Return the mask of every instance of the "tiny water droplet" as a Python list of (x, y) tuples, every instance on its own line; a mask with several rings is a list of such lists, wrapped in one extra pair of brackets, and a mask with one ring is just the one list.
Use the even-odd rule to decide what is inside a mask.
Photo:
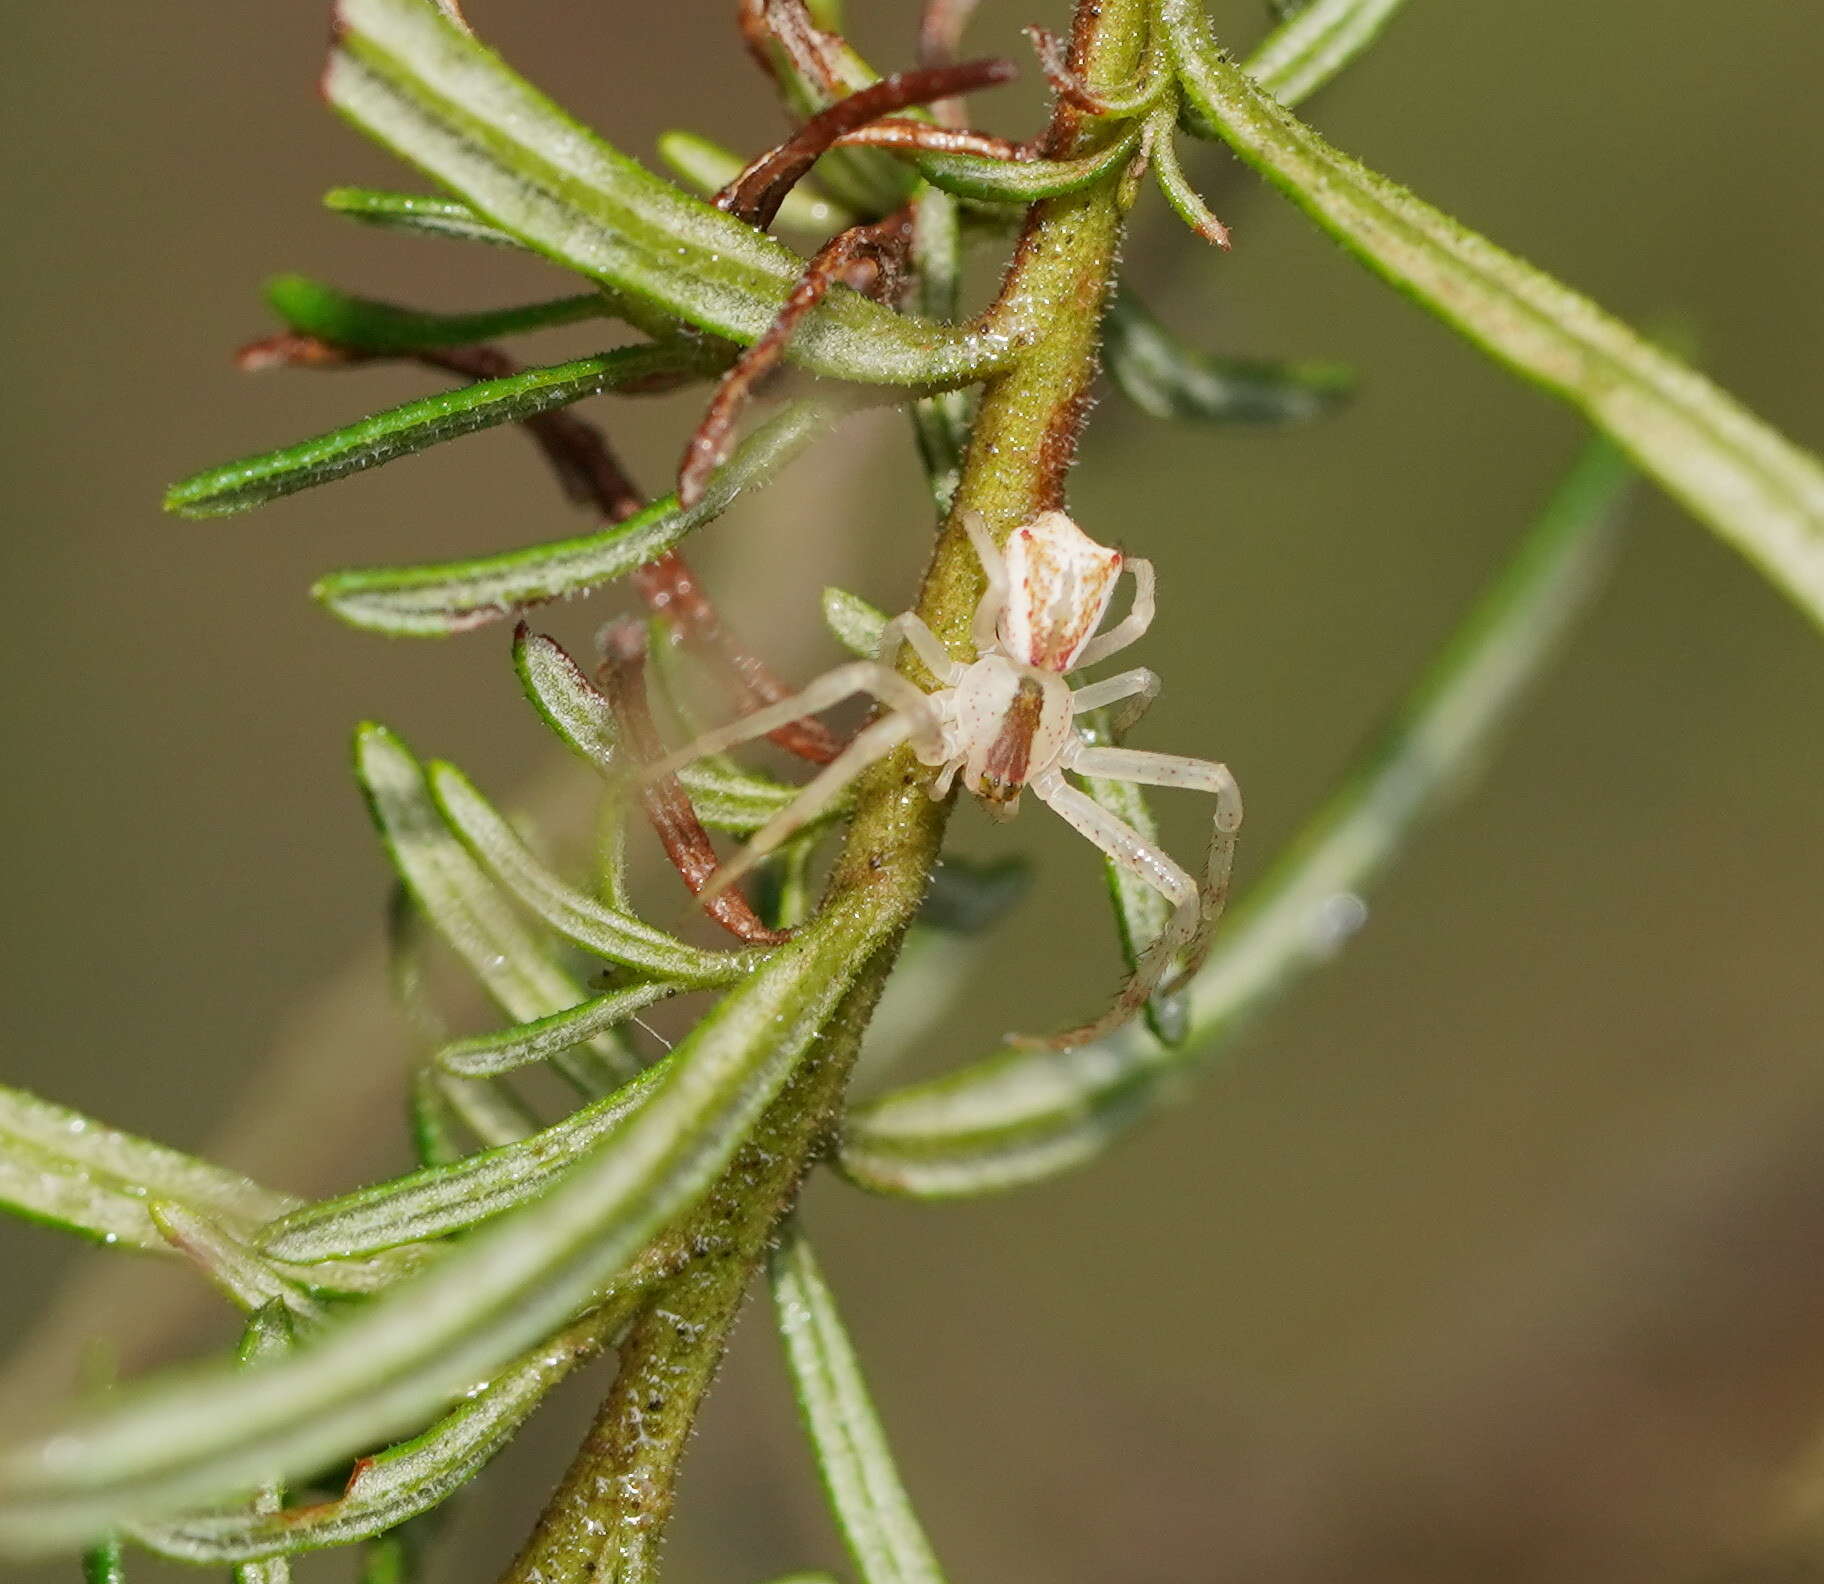
[(1334, 954), (1367, 922), (1369, 911), (1366, 902), (1355, 893), (1345, 892), (1329, 896), (1313, 910), (1309, 923), (1310, 940), (1313, 951), (1325, 956)]

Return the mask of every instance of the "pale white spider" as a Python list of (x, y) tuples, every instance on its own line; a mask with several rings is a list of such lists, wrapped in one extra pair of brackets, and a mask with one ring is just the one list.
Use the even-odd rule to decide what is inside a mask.
[[(1086, 711), (1119, 704), (1111, 725), (1116, 735), (1134, 722), (1160, 691), (1156, 674), (1142, 667), (1072, 690), (1065, 675), (1124, 649), (1145, 634), (1155, 614), (1152, 564), (1098, 544), (1061, 511), (1049, 511), (1012, 533), (1003, 552), (973, 513), (963, 519), (988, 581), (973, 620), (974, 663), (957, 662), (925, 622), (912, 612), (896, 616), (885, 627), (877, 658), (837, 666), (795, 695), (710, 732), (647, 771), (651, 777), (757, 737), (863, 691), (886, 708), (716, 875), (705, 894), (726, 888), (829, 805), (865, 768), (908, 741), (921, 763), (940, 769), (929, 790), (934, 800), (947, 796), (957, 776), (995, 818), (1010, 819), (1027, 787), (1124, 870), (1161, 893), (1174, 908), (1107, 1014), (1045, 1042), (1062, 1046), (1093, 1038), (1133, 1016), (1178, 961), (1169, 992), (1201, 964), (1225, 898), (1242, 806), (1238, 787), (1226, 766), (1206, 760), (1093, 744), (1074, 721)], [(1069, 774), (1205, 791), (1215, 798), (1212, 835), (1201, 884), (1165, 853), (1070, 783)], [(1106, 633), (1096, 636), (1124, 566), (1135, 578), (1131, 612)], [(929, 693), (892, 668), (901, 645), (907, 643), (940, 685)]]

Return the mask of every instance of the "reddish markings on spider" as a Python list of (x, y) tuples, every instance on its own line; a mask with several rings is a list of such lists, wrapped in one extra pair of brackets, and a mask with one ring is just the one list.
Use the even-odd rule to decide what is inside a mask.
[[(684, 764), (759, 736), (783, 720), (828, 708), (858, 693), (872, 693), (884, 710), (714, 877), (700, 895), (718, 895), (826, 808), (868, 767), (906, 744), (919, 762), (937, 771), (928, 788), (933, 799), (947, 796), (958, 779), (995, 818), (1010, 819), (1027, 787), (1128, 875), (1157, 891), (1173, 909), (1161, 933), (1143, 952), (1114, 1004), (1098, 1017), (1040, 1043), (1062, 1048), (1099, 1036), (1131, 1018), (1151, 995), (1177, 989), (1203, 962), (1226, 897), (1242, 806), (1238, 786), (1225, 766), (1207, 760), (1114, 747), (1084, 731), (1077, 717), (1110, 706), (1109, 734), (1118, 739), (1159, 692), (1155, 673), (1139, 667), (1072, 690), (1065, 674), (1107, 658), (1143, 636), (1155, 614), (1152, 564), (1097, 543), (1061, 511), (1048, 511), (1014, 530), (1003, 550), (980, 517), (965, 512), (961, 520), (980, 559), (987, 587), (974, 615), (974, 660), (959, 661), (916, 613), (907, 612), (887, 622), (876, 659), (851, 662), (813, 681), (799, 695), (714, 731), (650, 768), (648, 775), (668, 775)], [(1197, 877), (1071, 782), (1072, 776), (1199, 790), (1215, 799), (1211, 835), (1201, 877)], [(1122, 571), (1134, 578), (1133, 608), (1107, 632), (1097, 634)], [(938, 685), (928, 691), (898, 672), (892, 663), (907, 644)]]

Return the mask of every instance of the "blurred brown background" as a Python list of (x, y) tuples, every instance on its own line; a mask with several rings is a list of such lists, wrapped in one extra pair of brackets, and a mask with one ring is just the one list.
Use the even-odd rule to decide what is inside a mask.
[[(1523, 717), (1485, 781), (1413, 847), (1345, 956), (1257, 1029), (1190, 1100), (1088, 1173), (996, 1203), (916, 1209), (819, 1186), (808, 1210), (936, 1544), (956, 1579), (1086, 1584), (1197, 1580), (1707, 1579), (1771, 1549), (1790, 1562), (1733, 1577), (1803, 1578), (1809, 1447), (1824, 1421), (1824, 1072), (1820, 1072), (1824, 643), (1734, 555), (1649, 494), (1614, 589)], [(6, 910), (1, 1076), (176, 1145), (202, 1148), (231, 1122), (283, 1029), (333, 1023), (314, 1088), (360, 1080), (365, 1095), (312, 1165), (287, 1163), (288, 1128), (238, 1133), (236, 1162), (290, 1188), (350, 1183), (400, 1159), (389, 1035), (354, 1041), (379, 991), (369, 961), (386, 879), (343, 760), (350, 724), (373, 715), (507, 795), (556, 757), (514, 690), (503, 633), (393, 645), (334, 625), (303, 593), (323, 569), (559, 536), (577, 528), (518, 436), (497, 432), (235, 520), (161, 520), (160, 487), (191, 468), (328, 427), (423, 387), (402, 372), (242, 380), (226, 353), (265, 325), (257, 282), (288, 267), (435, 306), (479, 305), (568, 289), (529, 261), (357, 231), (315, 207), (330, 183), (417, 184), (327, 116), (312, 94), (325, 6), (319, 2), (7, 5), (4, 289)], [(1207, 253), (1152, 203), (1129, 250), (1133, 277), (1179, 326), (1213, 348), (1343, 358), (1363, 371), (1361, 399), (1328, 425), (1270, 436), (1155, 426), (1111, 398), (1099, 409), (1074, 489), (1077, 516), (1161, 564), (1163, 609), (1143, 657), (1167, 678), (1145, 745), (1226, 757), (1248, 793), (1245, 874), (1259, 872), (1499, 561), (1577, 442), (1577, 426), (1366, 277), (1215, 149), (1193, 155), (1237, 229), (1233, 256)], [(1413, 0), (1380, 49), (1311, 109), (1337, 141), (1636, 320), (1686, 315), (1716, 376), (1777, 425), (1818, 443), (1823, 134), (1816, 8), (1775, 0), (1472, 5)], [(861, 467), (863, 430), (696, 541), (701, 566), (791, 676), (830, 662), (815, 603), (826, 581), (902, 606), (929, 533), (905, 445), (889, 426)], [(469, 0), (475, 24), (554, 95), (640, 157), (674, 123), (758, 148), (778, 124), (728, 25), (730, 4)], [(671, 1576), (735, 1582), (839, 1557), (794, 1428), (767, 1325), (751, 1318), (691, 1462)], [(970, 851), (1038, 854), (1043, 883), (984, 954), (980, 988), (920, 1064), (966, 1059), (1003, 1028), (1072, 1016), (1115, 971), (1093, 857), (1038, 811), (1003, 832), (964, 811), (957, 838)], [(586, 1392), (552, 1413), (471, 1506), (440, 1578), (489, 1581), (587, 1411)], [(23, 1336), (49, 1291), (102, 1258), (10, 1223), (0, 1229), (0, 1336)], [(677, 403), (609, 415), (642, 479), (662, 480), (689, 418)], [(860, 37), (883, 62), (909, 57), (913, 4), (854, 2)], [(1013, 51), (1018, 22), (1063, 20), (1063, 0), (988, 4), (978, 41)], [(1217, 22), (1241, 46), (1265, 27), (1258, 0), (1219, 0)], [(1038, 106), (1029, 84), (981, 116), (1023, 133)], [(614, 605), (554, 617), (573, 636)], [(20, 1581), (73, 1577), (73, 1566), (12, 1569)]]

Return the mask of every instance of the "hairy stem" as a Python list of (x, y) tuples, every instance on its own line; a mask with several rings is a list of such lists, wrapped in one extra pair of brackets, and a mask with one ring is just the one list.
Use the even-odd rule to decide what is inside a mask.
[[(799, 942), (814, 953), (820, 935), (882, 940), (795, 1079), (770, 1107), (755, 1134), (686, 1227), (696, 1252), (685, 1272), (656, 1292), (636, 1317), (622, 1345), (619, 1376), (583, 1447), (504, 1584), (643, 1584), (653, 1578), (685, 1443), (744, 1296), (811, 1164), (828, 1148), (856, 1050), (904, 933), (924, 897), (950, 807), (926, 794), (929, 772), (904, 750), (876, 766), (859, 784), (856, 812), (819, 914)], [(1060, 501), (1097, 362), (1099, 319), (1112, 281), (1123, 218), (1116, 171), (1106, 182), (1034, 206), (990, 319), (1017, 347), (1007, 369), (986, 386), (952, 509), (921, 590), (917, 611), (958, 653), (965, 653), (982, 574), (959, 521), (962, 510), (981, 512), (1000, 538)], [(1080, 0), (1073, 39), (1072, 70), (1089, 86), (1118, 84), (1133, 75), (1145, 40), (1145, 0)], [(1077, 115), (1061, 109), (1052, 140), (1059, 153), (1082, 152), (1110, 134), (1104, 129), (1079, 130)]]

